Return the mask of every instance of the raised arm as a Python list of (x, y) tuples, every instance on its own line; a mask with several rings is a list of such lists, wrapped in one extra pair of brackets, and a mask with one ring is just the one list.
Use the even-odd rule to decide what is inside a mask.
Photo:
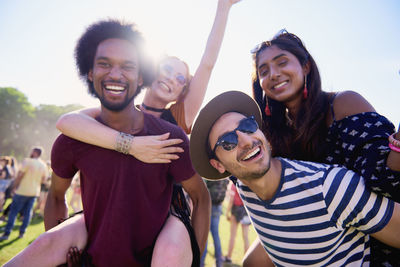
[[(115, 149), (116, 145), (116, 142), (119, 132), (102, 124), (95, 119), (100, 113), (100, 108), (91, 108), (89, 109), (85, 109), (75, 112), (68, 113), (61, 116), (56, 125), (57, 129), (67, 136), (86, 143), (102, 147), (108, 149)], [(142, 136), (134, 137), (128, 154), (130, 154), (139, 160), (148, 163), (168, 163), (172, 160), (180, 157), (174, 153), (182, 152), (182, 148), (172, 146), (183, 141), (180, 139), (168, 139), (170, 133), (166, 133), (162, 135), (152, 136)]]
[(190, 83), (188, 93), (184, 100), (186, 125), (190, 128), (200, 108), (203, 101), (213, 68), (214, 68), (220, 49), (224, 35), (227, 23), (229, 12), (232, 5), (240, 1), (241, 0), (218, 0), (218, 5), (213, 25), (210, 33), (208, 39), (205, 50), (200, 63)]

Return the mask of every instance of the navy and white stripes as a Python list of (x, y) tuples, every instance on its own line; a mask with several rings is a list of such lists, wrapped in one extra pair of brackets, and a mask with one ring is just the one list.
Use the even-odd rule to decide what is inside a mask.
[(238, 181), (239, 192), (243, 200), (249, 215), (261, 241), (277, 266), (305, 265), (324, 266), (330, 265), (337, 266), (352, 264), (359, 266), (369, 263), (369, 238), (367, 234), (379, 231), (388, 223), (393, 211), (393, 202), (379, 196), (366, 190), (363, 179), (355, 173), (346, 169), (323, 164), (299, 161), (280, 159), (282, 163), (282, 174), (280, 186), (274, 198), (269, 201), (262, 201), (247, 187)]

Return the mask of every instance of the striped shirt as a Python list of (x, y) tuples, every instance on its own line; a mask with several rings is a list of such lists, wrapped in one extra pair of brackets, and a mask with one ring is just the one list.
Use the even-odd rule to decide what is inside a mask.
[(369, 239), (369, 234), (379, 231), (384, 228), (392, 216), (394, 204), (391, 200), (375, 194), (366, 189), (362, 177), (351, 171), (344, 168), (330, 165), (278, 158), (282, 164), (281, 182), (275, 195), (270, 201), (264, 201), (238, 180), (237, 185), (241, 196), (254, 226), (261, 241), (276, 266), (293, 266), (298, 265), (321, 266), (338, 266), (351, 265), (358, 266), (369, 265), (370, 256)]

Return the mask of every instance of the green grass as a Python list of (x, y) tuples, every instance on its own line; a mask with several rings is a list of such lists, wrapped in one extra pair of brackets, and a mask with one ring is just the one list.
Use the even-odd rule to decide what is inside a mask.
[[(44, 232), (44, 228), (43, 219), (39, 218), (33, 218), (30, 225), (29, 225), (23, 238), (18, 240), (19, 228), (22, 222), (17, 219), (13, 229), (8, 240), (4, 241), (0, 241), (0, 265), (2, 265), (22, 250), (36, 239), (40, 234)], [(223, 255), (225, 256), (227, 253), (230, 234), (230, 222), (226, 220), (225, 213), (225, 209), (226, 205), (224, 205), (224, 214), (221, 215), (219, 228)], [(238, 227), (238, 230), (234, 250), (232, 256), (232, 264), (228, 266), (240, 266), (244, 252), (241, 227)], [(209, 235), (208, 250), (205, 265), (207, 267), (213, 267), (215, 264), (214, 251), (214, 247), (211, 234)], [(250, 225), (249, 234), (250, 245), (256, 237), (254, 229)], [(0, 222), (0, 227), (5, 227), (6, 222)], [(8, 199), (6, 206), (10, 201)]]
[[(13, 230), (10, 235), (8, 240), (0, 241), (0, 265), (2, 265), (19, 252), (23, 250), (27, 246), (35, 240), (40, 234), (44, 232), (44, 228), (43, 219), (34, 217), (29, 225), (23, 238), (19, 239), (18, 237), (19, 233), (19, 228), (22, 222), (17, 219), (14, 226)], [(3, 229), (7, 222), (0, 222), (0, 227)], [(5, 208), (11, 201), (10, 199), (6, 201)], [(2, 229), (1, 236), (3, 233)]]
[[(223, 208), (223, 213), (220, 218), (219, 232), (221, 241), (222, 251), (223, 256), (226, 256), (228, 249), (229, 240), (230, 236), (230, 222), (226, 218), (225, 213), (226, 215), (226, 203), (224, 203)], [(242, 230), (241, 226), (238, 226), (237, 235), (235, 240), (235, 244), (234, 249), (232, 255), (232, 264), (228, 265), (227, 263), (225, 266), (240, 266), (244, 255), (244, 248), (242, 236)], [(213, 240), (210, 232), (208, 239), (207, 256), (206, 255), (205, 266), (207, 267), (211, 267), (215, 266), (214, 247)], [(256, 233), (253, 227), (250, 224), (249, 229), (249, 244), (251, 245), (256, 238)]]

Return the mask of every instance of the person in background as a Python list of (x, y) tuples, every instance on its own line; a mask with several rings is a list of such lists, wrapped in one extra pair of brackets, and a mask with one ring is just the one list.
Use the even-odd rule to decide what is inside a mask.
[(8, 215), (10, 209), (11, 203), (4, 209), (3, 210), (5, 202), (7, 199), (12, 197), (12, 190), (15, 179), (18, 172), (18, 163), (14, 156), (8, 156), (9, 165), (7, 167), (7, 171), (8, 175), (5, 177), (9, 176), (9, 180), (5, 180), (1, 182), (6, 188), (4, 192), (4, 199), (3, 204), (0, 208), (3, 212), (3, 213), (0, 218), (0, 220), (5, 220)]
[(232, 183), (228, 194), (229, 200), (226, 215), (227, 219), (230, 223), (230, 235), (227, 255), (224, 257), (224, 261), (230, 263), (232, 262), (232, 255), (235, 245), (236, 237), (239, 224), (241, 225), (242, 229), (242, 235), (244, 248), (244, 252), (248, 251), (249, 245), (249, 239), (248, 235), (249, 231), (249, 226), (251, 223), (243, 203), (238, 193), (234, 184)]
[[(51, 182), (51, 176), (52, 172), (51, 169), (50, 162), (47, 162), (46, 165), (48, 169), (48, 174), (46, 178), (42, 183), (41, 186), (40, 195), (37, 200), (36, 203), (36, 205), (34, 209), (34, 217), (35, 215), (41, 218), (45, 217), (44, 216), (44, 209), (47, 198), (47, 197)], [(35, 214), (36, 210), (39, 213)]]
[(42, 148), (38, 147), (34, 147), (31, 152), (30, 158), (24, 159), (12, 189), (12, 191), (16, 188), (14, 196), (11, 204), (8, 218), (4, 233), (0, 240), (6, 240), (8, 239), (15, 222), (18, 213), (22, 211), (23, 221), (19, 231), (19, 238), (22, 238), (30, 222), (32, 214), (32, 210), (35, 200), (40, 195), (40, 185), (47, 177), (47, 165), (41, 160)]
[[(223, 261), (221, 243), (219, 232), (219, 227), (220, 217), (222, 213), (222, 204), (224, 200), (226, 195), (227, 187), (229, 180), (225, 179), (226, 180), (214, 181), (205, 180), (211, 199), (212, 203), (211, 214), (210, 231), (213, 239), (214, 247), (214, 252), (216, 267), (222, 267), (222, 263)], [(206, 248), (202, 256), (200, 266), (204, 266), (207, 253), (207, 243)]]
[(2, 211), (4, 203), (5, 203), (6, 195), (6, 191), (9, 186), (10, 185), (12, 180), (11, 181), (10, 166), (10, 161), (9, 157), (3, 156), (1, 157), (0, 158), (0, 211)]
[(72, 208), (74, 213), (76, 213), (82, 210), (81, 191), (80, 181), (79, 172), (74, 176), (71, 186), (71, 194), (70, 201), (69, 203)]

